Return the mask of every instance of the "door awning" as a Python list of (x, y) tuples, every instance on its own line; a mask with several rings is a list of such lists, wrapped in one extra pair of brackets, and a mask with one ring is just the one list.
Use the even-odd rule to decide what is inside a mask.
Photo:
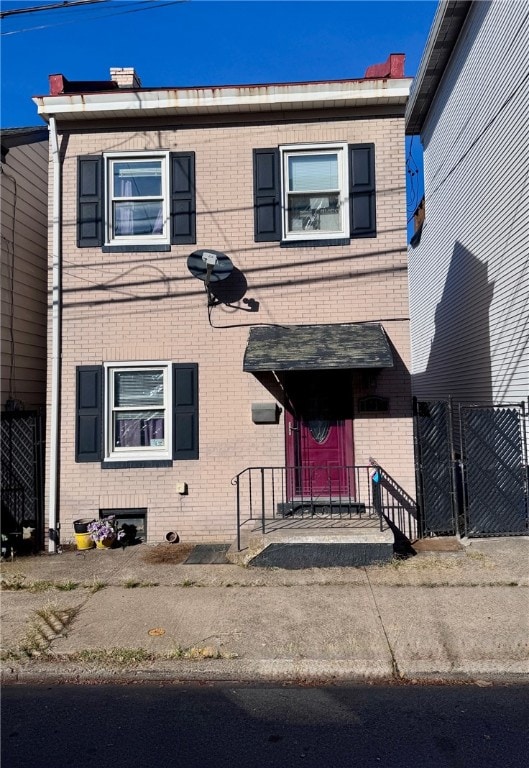
[(341, 369), (372, 368), (393, 367), (393, 357), (390, 345), (382, 325), (374, 323), (354, 323), (350, 324), (272, 326), (251, 328), (243, 362), (243, 370), (247, 372)]

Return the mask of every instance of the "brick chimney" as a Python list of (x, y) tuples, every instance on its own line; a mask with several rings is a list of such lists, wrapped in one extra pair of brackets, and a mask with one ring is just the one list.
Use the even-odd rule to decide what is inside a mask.
[(125, 67), (121, 68), (110, 68), (110, 74), (111, 80), (117, 84), (119, 88), (133, 89), (134, 88), (141, 88), (141, 82), (139, 77), (133, 67)]
[(390, 54), (386, 62), (382, 64), (376, 64), (367, 68), (364, 77), (369, 79), (392, 78), (401, 79), (399, 78), (404, 78), (404, 70), (405, 54)]

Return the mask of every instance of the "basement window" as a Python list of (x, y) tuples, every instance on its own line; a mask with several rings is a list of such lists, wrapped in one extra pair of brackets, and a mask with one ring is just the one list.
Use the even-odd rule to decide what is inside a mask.
[(99, 509), (101, 519), (111, 516), (115, 516), (116, 527), (125, 531), (125, 543), (130, 544), (145, 542), (147, 541), (147, 508), (124, 508), (119, 509)]

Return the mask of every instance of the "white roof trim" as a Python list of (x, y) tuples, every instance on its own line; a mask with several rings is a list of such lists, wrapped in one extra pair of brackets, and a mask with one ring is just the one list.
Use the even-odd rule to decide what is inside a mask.
[(387, 104), (404, 105), (409, 95), (412, 78), (389, 79), (351, 81), (339, 81), (315, 83), (265, 85), (151, 90), (147, 89), (90, 93), (77, 93), (52, 96), (39, 96), (32, 98), (38, 108), (38, 112), (46, 121), (51, 115), (61, 119), (85, 120), (131, 116), (138, 112), (150, 116), (165, 115), (243, 112), (256, 112), (291, 109), (327, 108)]

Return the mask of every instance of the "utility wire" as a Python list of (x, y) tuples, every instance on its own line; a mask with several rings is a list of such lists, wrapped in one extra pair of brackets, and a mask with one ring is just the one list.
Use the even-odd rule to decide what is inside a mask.
[(0, 12), (0, 18), (6, 18), (10, 16), (52, 10), (69, 7), (92, 4), (97, 3), (108, 2), (111, 0), (63, 0), (63, 2), (54, 3), (42, 6), (37, 6), (26, 8), (14, 9)]
[[(177, 4), (182, 4), (191, 0), (169, 0), (166, 2), (161, 2), (158, 0), (144, 0), (149, 5), (143, 5), (139, 8), (131, 8), (127, 10), (118, 11), (92, 16), (88, 19), (84, 18), (77, 18), (62, 22), (31, 27), (6, 32), (2, 32), (0, 36), (7, 36), (30, 31), (41, 30), (61, 26), (68, 24), (97, 20), (102, 18), (106, 19), (112, 16), (121, 15), (170, 6)], [(106, 9), (110, 10), (109, 5)]]

